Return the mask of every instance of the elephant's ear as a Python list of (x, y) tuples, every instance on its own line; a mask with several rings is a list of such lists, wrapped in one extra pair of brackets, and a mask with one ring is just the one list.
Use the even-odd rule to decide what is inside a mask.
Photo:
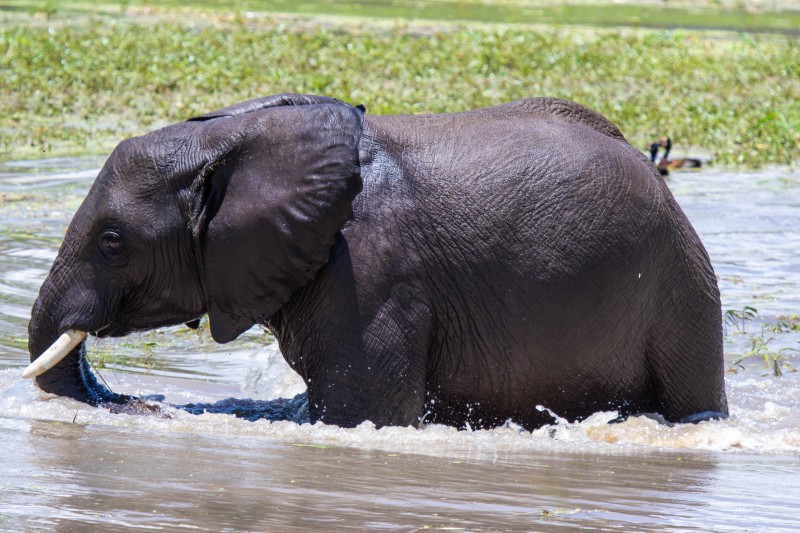
[(222, 154), (209, 161), (195, 184), (193, 229), (201, 252), (204, 290), (212, 335), (217, 342), (229, 342), (256, 323), (262, 323), (288, 301), (292, 292), (308, 283), (328, 260), (337, 232), (352, 214), (351, 205), (362, 186), (358, 150), (364, 115), (355, 108), (340, 104), (308, 104), (264, 109), (213, 120), (209, 124), (205, 141)]

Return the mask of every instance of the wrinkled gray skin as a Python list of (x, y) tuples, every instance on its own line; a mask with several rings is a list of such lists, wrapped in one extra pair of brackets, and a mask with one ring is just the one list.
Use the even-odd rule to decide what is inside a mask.
[[(122, 142), (111, 155), (72, 222), (58, 256), (34, 306), (29, 330), (32, 361), (68, 327), (107, 337), (192, 321), (208, 313), (213, 339), (227, 343), (256, 323), (274, 331), (286, 360), (306, 381), (311, 419), (350, 427), (368, 419), (380, 426), (439, 422), (458, 426), (493, 427), (511, 419), (529, 429), (553, 420), (538, 404), (567, 419), (581, 419), (599, 410), (618, 410), (624, 415), (656, 411), (672, 423), (725, 416), (720, 300), (714, 273), (705, 250), (653, 165), (626, 142), (617, 128), (597, 113), (563, 99), (530, 99), (471, 112), (421, 116), (372, 116), (331, 98), (301, 95), (280, 95), (250, 101)], [(95, 404), (130, 402), (99, 385), (87, 368), (84, 345), (36, 380), (42, 389)]]

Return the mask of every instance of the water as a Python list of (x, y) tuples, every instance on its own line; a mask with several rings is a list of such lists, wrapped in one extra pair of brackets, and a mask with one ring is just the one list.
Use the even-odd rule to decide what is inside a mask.
[[(352, 429), (288, 422), (248, 421), (224, 414), (194, 415), (164, 406), (169, 418), (117, 414), (44, 394), (19, 375), (27, 362), (26, 327), (31, 305), (70, 220), (103, 160), (81, 158), (0, 164), (0, 444), (0, 530), (80, 530), (319, 531), (357, 530), (544, 531), (567, 528), (638, 530), (795, 530), (800, 514), (800, 372), (799, 333), (786, 316), (800, 312), (800, 174), (787, 171), (676, 173), (668, 182), (708, 248), (720, 280), (724, 310), (740, 313), (749, 305), (759, 312), (751, 320), (729, 320), (726, 337), (727, 383), (731, 413), (729, 420), (668, 428), (646, 418), (608, 426), (615, 413), (599, 413), (579, 424), (561, 423), (529, 433), (512, 426), (473, 432), (438, 426), (375, 429), (369, 422)], [(165, 395), (168, 403), (215, 402), (231, 397), (263, 400), (300, 394), (304, 386), (286, 366), (269, 335), (255, 328), (231, 345), (215, 345), (208, 334), (178, 327), (114, 340), (91, 341), (90, 350), (101, 374), (115, 392)], [(735, 363), (761, 342), (770, 367), (757, 355)], [(773, 376), (775, 358), (783, 376)]]

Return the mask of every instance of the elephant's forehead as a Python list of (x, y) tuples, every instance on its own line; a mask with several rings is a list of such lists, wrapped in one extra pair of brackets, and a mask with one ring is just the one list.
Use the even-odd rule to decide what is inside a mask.
[(115, 177), (111, 174), (101, 172), (73, 219), (74, 231), (95, 231), (110, 225), (128, 228), (132, 230), (161, 226), (172, 210), (164, 208), (163, 204), (166, 191), (159, 193), (150, 187), (147, 182), (140, 183)]

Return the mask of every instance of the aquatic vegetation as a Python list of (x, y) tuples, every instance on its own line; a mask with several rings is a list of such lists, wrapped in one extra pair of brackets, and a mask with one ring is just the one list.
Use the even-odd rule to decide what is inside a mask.
[(749, 306), (745, 306), (741, 310), (729, 309), (724, 312), (724, 323), (725, 327), (733, 327), (744, 334), (746, 327), (746, 322), (753, 320), (757, 315), (758, 312), (756, 308)]
[(582, 511), (579, 509), (570, 509), (558, 508), (553, 510), (549, 509), (543, 509), (541, 512), (541, 516), (545, 518), (551, 518), (556, 517), (576, 514)]
[[(800, 332), (800, 318), (796, 315), (789, 316), (779, 316), (777, 322), (769, 322), (762, 324), (760, 334), (752, 334), (748, 336), (749, 350), (743, 353), (727, 354), (733, 361), (727, 372), (734, 373), (745, 369), (743, 362), (749, 359), (761, 359), (766, 367), (771, 369), (773, 376), (781, 376), (784, 370), (796, 373), (796, 368), (789, 359), (790, 353), (800, 353), (800, 350), (785, 346), (778, 348), (772, 347), (777, 337), (767, 335), (768, 332), (777, 333)], [(745, 306), (740, 310), (730, 309), (724, 312), (724, 323), (727, 335), (734, 336), (746, 334), (746, 324), (757, 318), (758, 310), (751, 306)], [(734, 328), (733, 333), (728, 328)]]
[(779, 333), (790, 332), (800, 332), (800, 315), (793, 314), (788, 316), (779, 316), (777, 322), (767, 326), (768, 331)]
[[(141, 351), (134, 354), (121, 351), (118, 346), (93, 351), (91, 354), (87, 354), (88, 361), (95, 371), (123, 367), (127, 368), (152, 370), (158, 366), (151, 360), (153, 353), (153, 348), (157, 345), (154, 343), (144, 343), (141, 347)], [(123, 343), (119, 345), (130, 348), (136, 348), (137, 345), (130, 343)]]
[(800, 350), (786, 347), (774, 349), (769, 345), (776, 339), (772, 336), (766, 337), (762, 329), (762, 334), (751, 337), (751, 349), (734, 360), (733, 365), (730, 371), (735, 372), (737, 368), (744, 369), (742, 362), (749, 358), (754, 358), (761, 359), (766, 367), (770, 369), (775, 377), (782, 375), (784, 370), (795, 372), (797, 371), (793, 364), (788, 360), (788, 352), (800, 352)]
[(800, 47), (794, 38), (683, 30), (615, 30), (580, 27), (472, 24), (447, 22), (408, 23), (374, 19), (324, 19), (188, 8), (130, 8), (109, 2), (99, 16), (77, 2), (53, 4), (5, 16), (0, 31), (1, 113), (6, 119), (0, 130), (0, 159), (71, 153), (106, 154), (120, 139), (245, 99), (281, 92), (303, 92), (330, 95), (352, 103), (365, 103), (371, 113), (409, 113), (459, 111), (537, 95), (567, 97), (599, 110), (617, 124), (632, 144), (644, 148), (656, 134), (670, 133), (679, 152), (695, 149), (711, 152), (717, 164), (753, 166), (793, 163), (800, 147)]
[[(112, 338), (92, 339), (93, 346), (87, 352), (87, 357), (93, 369), (108, 369), (118, 371), (175, 372), (175, 362), (170, 360), (170, 356), (174, 356), (175, 352), (184, 352), (204, 354), (215, 351), (216, 345), (211, 337), (206, 316), (202, 319), (198, 329), (192, 329), (186, 326), (179, 326), (139, 332), (133, 335), (117, 339)], [(274, 337), (271, 332), (261, 325), (249, 331), (236, 344), (241, 348), (262, 348), (274, 342)], [(14, 342), (27, 352), (27, 338), (21, 338)]]

